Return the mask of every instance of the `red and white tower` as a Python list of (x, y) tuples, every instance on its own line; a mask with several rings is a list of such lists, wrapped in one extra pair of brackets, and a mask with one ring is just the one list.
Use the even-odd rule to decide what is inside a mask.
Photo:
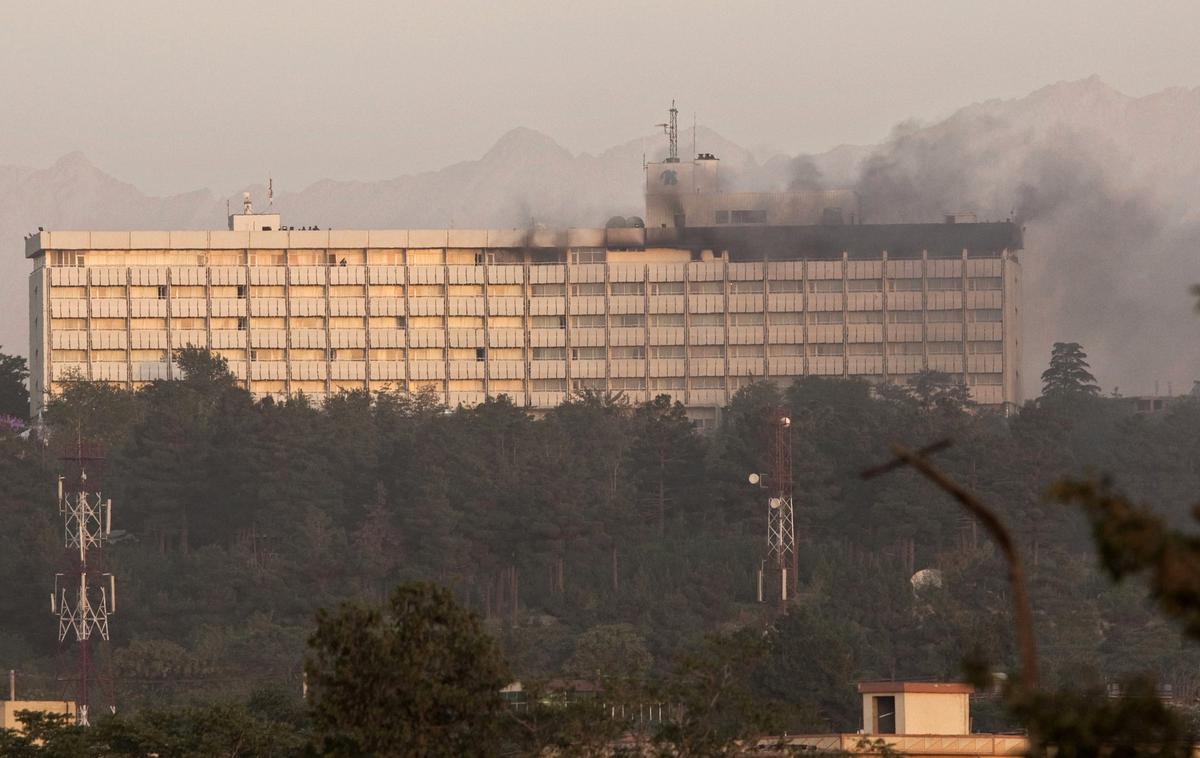
[(58, 480), (58, 509), (63, 518), (66, 558), (64, 571), (56, 575), (54, 592), (51, 597), (51, 612), (58, 618), (58, 639), (63, 653), (74, 643), (77, 655), (74, 671), (66, 675), (68, 686), (73, 686), (77, 725), (90, 726), (90, 709), (93, 685), (97, 685), (110, 711), (115, 712), (111, 678), (107, 671), (107, 660), (97, 664), (93, 642), (106, 643), (110, 640), (109, 618), (116, 610), (115, 580), (112, 574), (104, 572), (102, 563), (103, 549), (111, 536), (112, 502), (101, 494), (97, 481), (102, 457), (97, 449), (80, 443), (75, 453), (63, 459), (68, 472)]
[(768, 471), (765, 476), (756, 473), (750, 474), (749, 481), (767, 490), (767, 552), (758, 569), (757, 592), (759, 603), (774, 597), (781, 610), (795, 593), (797, 585), (797, 558), (793, 496), (791, 420), (781, 406), (771, 410), (767, 424), (767, 441)]

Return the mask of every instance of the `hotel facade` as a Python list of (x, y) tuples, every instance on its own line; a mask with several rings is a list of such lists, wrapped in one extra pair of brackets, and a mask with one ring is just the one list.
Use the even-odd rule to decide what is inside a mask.
[[(764, 378), (783, 383), (803, 374), (901, 382), (928, 368), (963, 378), (980, 404), (1000, 407), (1021, 402), (1019, 355), (1020, 230), (1009, 223), (867, 224), (857, 223), (857, 209), (827, 205), (854, 200), (849, 194), (805, 199), (790, 206), (775, 193), (723, 195), (713, 186), (700, 190), (677, 176), (665, 180), (668, 192), (647, 192), (647, 219), (617, 219), (594, 229), (390, 230), (282, 230), (279, 215), (247, 212), (230, 216), (228, 229), (208, 231), (42, 231), (25, 240), (30, 262), (31, 394), (34, 414), (72, 377), (131, 387), (174, 376), (171, 352), (186, 346), (206, 347), (225, 358), (235, 376), (256, 396), (306, 395), (318, 399), (347, 390), (434, 390), (452, 407), (503, 394), (533, 410), (553, 407), (580, 390), (619, 392), (637, 402), (665, 393), (684, 403), (694, 418), (710, 424), (739, 387)], [(648, 179), (697, 163), (649, 164)]]

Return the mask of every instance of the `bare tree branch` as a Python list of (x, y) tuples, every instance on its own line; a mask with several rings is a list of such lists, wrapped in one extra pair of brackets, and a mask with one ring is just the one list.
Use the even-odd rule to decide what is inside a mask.
[(1021, 656), (1021, 668), (1020, 685), (1030, 691), (1036, 690), (1038, 683), (1038, 671), (1036, 645), (1024, 567), (1011, 535), (996, 514), (976, 497), (935, 466), (925, 457), (928, 453), (944, 449), (951, 444), (949, 440), (944, 440), (916, 451), (894, 444), (891, 448), (896, 457), (893, 461), (863, 472), (862, 478), (871, 478), (906, 465), (912, 467), (952, 497), (983, 525), (1000, 549), (1006, 560), (1013, 597), (1016, 630)]

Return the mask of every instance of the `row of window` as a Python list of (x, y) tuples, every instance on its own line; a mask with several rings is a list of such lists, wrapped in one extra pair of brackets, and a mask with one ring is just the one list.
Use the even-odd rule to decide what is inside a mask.
[[(387, 329), (483, 329), (485, 322), (483, 316), (293, 316), (215, 317), (174, 317), (169, 320), (174, 330), (319, 329), (341, 329), (360, 330), (365, 327)], [(489, 316), (486, 323), (490, 329), (524, 329), (527, 321), (530, 329), (593, 328), (636, 328), (725, 327), (726, 313), (652, 314), (648, 318), (643, 314), (593, 314), (534, 316)], [(964, 311), (957, 309), (918, 311), (809, 311), (809, 323), (813, 325), (963, 323)], [(801, 312), (756, 312), (728, 312), (728, 325), (733, 326), (800, 326), (805, 324), (805, 314)], [(966, 321), (970, 323), (997, 323), (1002, 321), (1002, 309), (972, 309), (965, 312)], [(129, 329), (136, 331), (167, 329), (167, 319), (156, 317), (128, 319)], [(55, 331), (80, 331), (88, 328), (89, 320), (81, 318), (53, 318), (50, 327)], [(90, 318), (91, 331), (125, 331), (126, 318)]]
[[(250, 285), (130, 285), (92, 285), (89, 289), (82, 286), (54, 286), (51, 297), (80, 299), (87, 295), (94, 299), (183, 299), (269, 297), (313, 298), (338, 297), (361, 298), (365, 292), (363, 285)], [(649, 294), (662, 296), (685, 294), (685, 283), (681, 281), (651, 282), (590, 282), (570, 284), (569, 290), (573, 297), (634, 296)], [(438, 284), (382, 285), (370, 285), (370, 294), (375, 297), (445, 297), (480, 297), (485, 293), (483, 284), (442, 285)], [(808, 281), (811, 293), (881, 292), (885, 283), (882, 279), (823, 279)], [(923, 280), (929, 291), (962, 290), (963, 281), (960, 277), (919, 279), (886, 279), (888, 291), (921, 291)], [(693, 281), (687, 283), (686, 290), (692, 294), (721, 295), (725, 293), (725, 281)], [(735, 280), (728, 282), (729, 294), (763, 294), (764, 280)], [(532, 284), (528, 290), (533, 297), (563, 297), (568, 289), (562, 283)], [(765, 287), (772, 293), (800, 293), (804, 291), (804, 280), (769, 280)], [(491, 284), (486, 288), (489, 295), (497, 297), (523, 297), (526, 289), (522, 284)], [(969, 289), (975, 291), (1000, 290), (1003, 286), (1001, 277), (972, 277), (967, 279)]]
[[(687, 345), (544, 347), (533, 347), (528, 354), (533, 361), (572, 359), (578, 361), (709, 358), (801, 357), (807, 353), (805, 343), (780, 344), (714, 345)], [(808, 343), (807, 356), (884, 355), (905, 356), (963, 354), (962, 342), (894, 342), (884, 343)], [(412, 360), (525, 360), (525, 348), (448, 348), (374, 348), (369, 355), (375, 361), (403, 361), (406, 356)], [(251, 348), (248, 353), (250, 361), (283, 361), (366, 360), (366, 351), (361, 348), (291, 348), (290, 353), (281, 348)], [(135, 349), (129, 350), (96, 349), (91, 352), (91, 362), (150, 362), (167, 360), (168, 351), (159, 349)], [(965, 345), (968, 354), (1003, 354), (1003, 343), (999, 341), (970, 341)], [(60, 350), (53, 352), (53, 360), (61, 362), (87, 362), (88, 350)], [(217, 353), (234, 360), (243, 360), (248, 356), (245, 350), (219, 349)]]

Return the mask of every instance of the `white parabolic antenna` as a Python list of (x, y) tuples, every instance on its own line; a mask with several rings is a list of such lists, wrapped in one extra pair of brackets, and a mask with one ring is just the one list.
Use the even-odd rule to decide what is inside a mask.
[(782, 506), (783, 502), (781, 498), (769, 498), (769, 507), (773, 510), (779, 509)]
[(749, 484), (755, 485), (759, 484), (761, 480), (761, 476), (757, 473), (750, 473), (748, 477)]

